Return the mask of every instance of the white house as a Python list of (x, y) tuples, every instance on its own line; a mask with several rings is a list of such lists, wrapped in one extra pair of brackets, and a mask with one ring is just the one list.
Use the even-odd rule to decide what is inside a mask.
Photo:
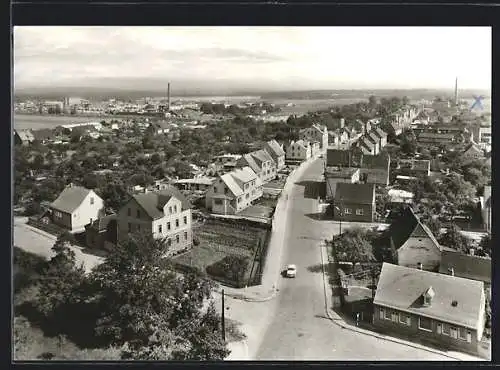
[(298, 160), (303, 161), (307, 160), (311, 157), (312, 153), (310, 144), (306, 141), (302, 140), (296, 141), (291, 141), (289, 145), (286, 148), (286, 159), (291, 160)]

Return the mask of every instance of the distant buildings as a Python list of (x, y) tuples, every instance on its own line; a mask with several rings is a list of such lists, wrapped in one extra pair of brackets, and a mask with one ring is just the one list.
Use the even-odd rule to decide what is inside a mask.
[(467, 351), (474, 354), (478, 353), (478, 346), (483, 336), (485, 324), (485, 295), (483, 282), (411, 268), (384, 263), (380, 275), (373, 304), (374, 308), (373, 324), (390, 332), (408, 337), (416, 337), (449, 347)]
[(98, 219), (104, 207), (104, 201), (92, 190), (70, 184), (63, 191), (55, 201), (50, 205), (50, 209), (52, 216), (52, 222), (57, 225), (73, 233), (84, 231), (86, 225)]
[(249, 167), (244, 167), (232, 171), (221, 176), (216, 180), (211, 188), (207, 191), (205, 199), (206, 206), (212, 213), (226, 215), (234, 215), (246, 208), (250, 206), (253, 202), (261, 197), (263, 193), (262, 182), (255, 172)]

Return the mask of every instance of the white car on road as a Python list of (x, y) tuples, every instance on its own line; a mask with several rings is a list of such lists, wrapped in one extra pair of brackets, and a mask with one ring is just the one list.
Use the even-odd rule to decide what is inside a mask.
[(288, 264), (286, 268), (286, 277), (291, 278), (295, 278), (296, 276), (296, 265), (292, 264)]

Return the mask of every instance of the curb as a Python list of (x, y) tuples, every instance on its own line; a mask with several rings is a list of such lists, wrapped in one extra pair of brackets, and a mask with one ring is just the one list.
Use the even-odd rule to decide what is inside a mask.
[(329, 307), (328, 292), (327, 288), (329, 285), (327, 278), (324, 264), (323, 247), (320, 247), (322, 267), (324, 288), (325, 300), (325, 312), (328, 318), (339, 327), (355, 332), (374, 337), (380, 339), (408, 346), (409, 347), (426, 351), (430, 353), (436, 354), (460, 361), (464, 361), (462, 359), (445, 354), (441, 352), (437, 351), (417, 345), (413, 344), (410, 342), (404, 342), (392, 337), (386, 336), (381, 335), (370, 331), (347, 325), (343, 319), (335, 313), (332, 314), (332, 311)]

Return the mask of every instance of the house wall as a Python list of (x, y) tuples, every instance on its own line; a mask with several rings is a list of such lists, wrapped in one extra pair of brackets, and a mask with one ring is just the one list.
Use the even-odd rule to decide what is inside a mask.
[(263, 183), (266, 183), (273, 180), (276, 177), (277, 169), (276, 165), (274, 161), (267, 161), (262, 163), (262, 169), (259, 176)]
[[(334, 215), (333, 213), (334, 220), (338, 220), (354, 222), (373, 222), (374, 218), (375, 204), (370, 205), (350, 203), (344, 202), (341, 206), (339, 204), (335, 204), (340, 207), (342, 211), (342, 215), (334, 206)], [(360, 216), (355, 212), (358, 210), (362, 210), (362, 214)]]
[[(104, 201), (91, 190), (87, 196), (79, 207), (73, 212), (72, 229), (73, 232), (78, 231), (84, 231), (86, 225), (98, 219), (100, 210), (104, 208)], [(93, 198), (93, 205), (91, 203)]]
[(422, 267), (424, 270), (433, 271), (439, 266), (441, 257), (441, 252), (428, 237), (411, 237), (397, 250), (398, 258), (398, 264), (407, 267), (418, 268), (418, 262), (422, 263)]
[(290, 145), (289, 145), (286, 150), (286, 157), (287, 159), (298, 160), (306, 160), (310, 158), (311, 156), (311, 150), (310, 146), (304, 148), (304, 147), (299, 144), (294, 143)]
[[(215, 203), (215, 198), (212, 197), (216, 194), (225, 194), (225, 190), (226, 186), (220, 177), (214, 183), (212, 187), (208, 191), (205, 199), (206, 207), (214, 213), (221, 214), (234, 214), (241, 211), (251, 205), (253, 202), (261, 197), (263, 193), (262, 185), (257, 186), (257, 179), (255, 179), (246, 184), (242, 185), (243, 194), (237, 197), (236, 197), (228, 190), (226, 194), (229, 198), (234, 198), (230, 203), (231, 207), (224, 208), (224, 203), (217, 205)], [(217, 189), (216, 193), (213, 189)], [(235, 209), (231, 209), (232, 206)]]
[(236, 214), (237, 210), (237, 208), (232, 205), (231, 206), (231, 201), (229, 199), (211, 198), (211, 205), (210, 209), (212, 210), (212, 213), (219, 214), (228, 215), (232, 215)]
[(156, 239), (160, 239), (164, 238), (170, 246), (169, 252), (173, 252), (187, 248), (192, 247), (192, 220), (191, 209), (183, 210), (181, 201), (173, 197), (169, 201), (164, 207), (164, 217), (153, 221), (152, 224), (153, 237)]
[[(117, 215), (117, 238), (118, 242), (123, 243), (128, 239), (129, 231), (129, 223), (130, 225), (130, 232), (133, 233), (139, 232), (143, 232), (152, 233), (152, 220), (146, 213), (142, 207), (132, 198), (125, 206), (121, 208)], [(128, 209), (130, 209), (130, 217), (128, 214)], [(138, 216), (137, 211), (140, 211)]]
[(68, 230), (72, 230), (72, 214), (71, 214), (64, 212), (59, 211), (52, 209), (52, 221), (54, 224), (64, 228)]
[[(380, 328), (384, 329), (393, 334), (422, 339), (426, 340), (433, 343), (443, 345), (475, 354), (477, 353), (479, 341), (477, 331), (473, 329), (462, 327), (462, 331), (465, 331), (465, 339), (454, 338), (450, 335), (442, 334), (443, 328), (447, 331), (450, 326), (459, 330), (460, 326), (432, 319), (431, 320), (431, 331), (424, 330), (419, 328), (419, 316), (414, 314), (408, 313), (382, 306), (374, 305), (373, 325)], [(397, 322), (392, 321), (392, 313), (398, 314)], [(410, 324), (404, 323), (406, 316), (410, 316)], [(391, 313), (391, 319), (386, 319), (386, 312)], [(470, 344), (467, 340), (467, 332), (470, 332)], [(400, 313), (403, 314), (403, 323), (400, 322)], [(381, 310), (383, 316), (381, 317)]]
[(349, 178), (329, 177), (327, 173), (325, 176), (326, 186), (326, 195), (327, 199), (330, 199), (335, 197), (336, 189), (336, 184), (339, 183), (355, 183), (359, 181), (359, 171), (356, 171), (351, 178)]

